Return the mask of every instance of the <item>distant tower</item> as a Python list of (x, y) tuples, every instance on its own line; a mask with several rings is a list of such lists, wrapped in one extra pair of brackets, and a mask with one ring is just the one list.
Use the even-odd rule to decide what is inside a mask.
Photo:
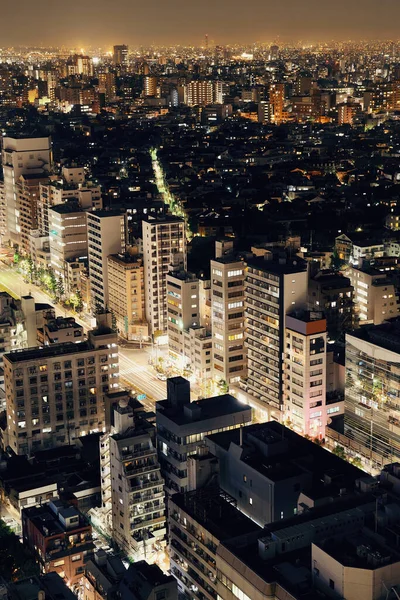
[(206, 52), (209, 48), (209, 41), (208, 34), (205, 34), (205, 46)]

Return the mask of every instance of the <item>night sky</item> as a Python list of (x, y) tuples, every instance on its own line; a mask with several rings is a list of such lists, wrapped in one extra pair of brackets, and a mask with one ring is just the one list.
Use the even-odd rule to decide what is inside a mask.
[(8, 45), (37, 45), (63, 44), (82, 47), (86, 45), (109, 47), (113, 44), (126, 43), (136, 46), (142, 44), (185, 44), (202, 45), (205, 33), (209, 34), (210, 43), (222, 44), (226, 43), (269, 42), (275, 40), (308, 42), (334, 39), (365, 38), (386, 39), (398, 37), (398, 24), (400, 17), (400, 0), (314, 0), (253, 0), (246, 2), (239, 0), (159, 0), (146, 1), (134, 0), (71, 0), (67, 1), (55, 0), (21, 0), (17, 3), (0, 0), (0, 20), (1, 24), (0, 47)]

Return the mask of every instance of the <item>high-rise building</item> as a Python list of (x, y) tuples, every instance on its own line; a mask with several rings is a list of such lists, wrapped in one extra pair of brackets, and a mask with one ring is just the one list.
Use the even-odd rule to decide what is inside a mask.
[(322, 270), (309, 280), (308, 299), (310, 306), (317, 311), (323, 311), (325, 317), (327, 321), (327, 327), (328, 335), (331, 340), (336, 340), (343, 332), (353, 329), (354, 325), (354, 289), (349, 278), (333, 271), (326, 270)]
[(108, 318), (105, 324), (89, 332), (87, 341), (76, 344), (71, 342), (36, 348), (12, 351), (4, 355), (4, 368), (7, 414), (7, 425), (6, 434), (7, 444), (16, 454), (29, 454), (36, 450), (67, 444), (76, 437), (104, 430), (105, 425), (104, 396), (108, 391), (118, 387), (118, 356), (117, 335), (109, 328), (110, 315), (101, 315), (102, 319)]
[(54, 206), (49, 210), (49, 231), (50, 253), (50, 265), (54, 272), (57, 278), (65, 279), (66, 262), (70, 260), (86, 260), (88, 253), (87, 228), (86, 214), (80, 207), (78, 203), (72, 201)]
[(326, 322), (321, 313), (305, 311), (297, 311), (286, 316), (284, 357), (283, 396), (285, 418), (291, 422), (295, 431), (313, 438), (323, 439), (325, 435), (325, 429), (327, 421), (326, 404), (326, 386), (327, 368), (326, 359), (327, 345)]
[(88, 248), (89, 270), (91, 289), (91, 294), (92, 310), (97, 310), (98, 307), (106, 308), (109, 303), (108, 262), (108, 256), (112, 254), (125, 253), (126, 225), (125, 216), (119, 212), (107, 211), (96, 211), (87, 213)]
[(150, 217), (142, 221), (143, 235), (143, 250), (145, 278), (146, 319), (149, 325), (150, 333), (160, 332), (166, 335), (168, 326), (167, 309), (167, 275), (171, 262), (175, 261), (176, 255), (180, 255), (183, 269), (186, 270), (186, 249), (185, 226), (183, 219), (170, 216), (155, 218)]
[(273, 117), (273, 122), (278, 125), (282, 123), (284, 115), (285, 89), (285, 83), (275, 83), (271, 85), (269, 91), (269, 100), (272, 107)]
[(167, 305), (167, 317), (168, 347), (170, 355), (175, 359), (180, 367), (184, 367), (188, 362), (186, 356), (190, 353), (185, 351), (185, 332), (188, 332), (189, 328), (198, 326), (200, 322), (199, 287), (199, 281), (193, 273), (189, 273), (178, 268), (175, 268), (167, 274), (166, 281)]
[(282, 358), (285, 346), (285, 318), (288, 313), (305, 306), (307, 301), (308, 276), (305, 262), (298, 258), (292, 259), (286, 256), (275, 259), (267, 253), (264, 257), (257, 257), (248, 260), (248, 264), (245, 284), (246, 312), (246, 340), (248, 360), (248, 373), (247, 386), (248, 390), (253, 396), (272, 409), (280, 411), (283, 405), (283, 381)]
[(91, 211), (102, 209), (102, 204), (101, 189), (97, 181), (86, 177), (85, 171), (83, 167), (70, 166), (72, 167), (63, 167), (61, 177), (51, 176), (50, 180), (47, 184), (40, 183), (40, 199), (38, 205), (38, 228), (43, 235), (49, 235), (49, 217), (48, 212), (51, 207), (72, 200), (77, 201), (82, 209)]
[(398, 380), (400, 372), (400, 332), (398, 320), (376, 326), (365, 326), (356, 331), (346, 335), (346, 371), (345, 404), (345, 434), (350, 448), (378, 466), (400, 461), (400, 418), (399, 401), (400, 393)]
[(190, 106), (213, 104), (222, 104), (223, 100), (223, 89), (222, 82), (216, 81), (196, 80), (189, 83), (184, 86), (184, 97), (183, 99), (184, 103)]
[(148, 75), (144, 79), (143, 86), (143, 90), (144, 96), (149, 97), (153, 97), (157, 96), (158, 92), (158, 82), (157, 77)]
[(51, 137), (37, 138), (30, 138), (4, 137), (2, 148), (2, 160), (4, 179), (4, 189), (6, 209), (6, 220), (7, 236), (11, 242), (17, 245), (21, 243), (20, 205), (17, 190), (18, 181), (21, 175), (30, 175), (39, 174), (44, 176), (50, 172), (52, 164)]
[(158, 447), (162, 473), (165, 480), (166, 491), (170, 494), (187, 491), (188, 485), (187, 458), (194, 453), (198, 444), (205, 436), (218, 431), (227, 431), (251, 423), (252, 417), (252, 409), (229, 394), (190, 402), (190, 382), (181, 377), (175, 377), (167, 380), (167, 399), (156, 403), (156, 416)]
[(395, 279), (390, 277), (386, 272), (382, 272), (367, 263), (362, 268), (350, 267), (348, 272), (351, 283), (354, 289), (355, 312), (361, 324), (368, 323), (378, 325), (388, 319), (396, 317), (400, 315), (400, 305), (399, 292), (395, 283)]
[(116, 86), (115, 73), (105, 72), (103, 73), (99, 73), (98, 77), (99, 79), (99, 93), (105, 95), (106, 102), (113, 100), (115, 98), (116, 90)]
[(93, 77), (93, 63), (92, 59), (88, 56), (83, 55), (79, 54), (75, 54), (69, 58), (66, 64), (67, 70), (67, 75), (71, 75), (73, 76), (78, 75), (82, 75), (88, 77)]
[(30, 232), (38, 228), (38, 216), (39, 194), (40, 184), (47, 183), (48, 177), (44, 174), (22, 174), (17, 184), (17, 203), (19, 207), (20, 241), (21, 248), (23, 255), (29, 255), (30, 249)]
[(244, 343), (245, 329), (245, 317), (244, 308), (245, 290), (244, 286), (246, 265), (242, 259), (233, 252), (233, 246), (230, 240), (216, 243), (216, 258), (211, 261), (211, 321), (213, 346), (212, 355), (213, 375), (214, 379), (224, 381), (228, 384), (238, 382), (241, 377), (245, 377), (247, 372), (247, 357)]
[(100, 442), (103, 507), (108, 511), (108, 521), (112, 537), (128, 556), (137, 561), (145, 559), (149, 562), (155, 562), (158, 553), (165, 545), (166, 524), (163, 481), (158, 460), (156, 442), (156, 434), (154, 425), (148, 421), (142, 413), (138, 414), (130, 404), (131, 399), (127, 393), (113, 406), (113, 423), (110, 433), (102, 437)]
[(124, 254), (113, 254), (108, 257), (108, 265), (109, 305), (110, 311), (114, 314), (119, 335), (130, 341), (135, 340), (143, 340), (147, 339), (149, 334), (148, 327), (145, 317), (145, 294), (143, 258), (135, 254), (126, 253)]
[(114, 65), (125, 66), (127, 65), (128, 61), (128, 46), (126, 45), (115, 45), (113, 48), (113, 61)]

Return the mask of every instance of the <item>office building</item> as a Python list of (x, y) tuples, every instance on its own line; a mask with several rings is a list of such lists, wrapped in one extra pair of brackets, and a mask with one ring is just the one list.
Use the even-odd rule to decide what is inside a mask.
[(7, 426), (6, 433), (7, 443), (16, 454), (29, 454), (36, 450), (67, 444), (76, 437), (103, 430), (105, 426), (104, 403), (104, 396), (108, 391), (118, 387), (118, 357), (117, 334), (110, 329), (110, 315), (99, 315), (100, 325), (95, 329), (89, 332), (87, 341), (78, 344), (71, 342), (51, 345), (40, 348), (31, 348), (12, 351), (4, 355), (4, 368), (7, 414)]
[(398, 320), (376, 326), (365, 326), (356, 331), (346, 335), (346, 376), (345, 399), (345, 432), (349, 446), (374, 464), (383, 465), (396, 461), (400, 456), (400, 413), (398, 407), (399, 388), (398, 381), (400, 360), (399, 323)]
[(377, 325), (388, 319), (396, 317), (400, 315), (400, 305), (399, 292), (393, 278), (386, 273), (380, 271), (366, 262), (361, 268), (351, 267), (349, 270), (349, 277), (354, 290), (355, 312), (361, 324), (367, 323)]
[(189, 362), (189, 339), (185, 345), (186, 335), (190, 327), (195, 327), (200, 325), (199, 282), (193, 273), (189, 273), (183, 270), (178, 267), (168, 272), (166, 279), (167, 301), (167, 316), (168, 350), (172, 358), (176, 363), (178, 367), (184, 368)]
[(234, 253), (232, 241), (216, 242), (216, 258), (211, 261), (211, 322), (213, 341), (212, 365), (213, 367), (213, 379), (224, 381), (228, 384), (237, 382), (247, 374), (247, 357), (244, 343), (245, 329), (245, 316), (244, 309), (245, 289), (244, 285), (245, 279), (246, 265), (240, 256)]
[(93, 553), (94, 545), (92, 538), (92, 528), (86, 517), (72, 505), (67, 505), (58, 499), (54, 499), (49, 502), (41, 505), (23, 509), (22, 516), (23, 543), (33, 553), (43, 573), (56, 572), (72, 587), (79, 582), (83, 574), (87, 555)]
[(146, 317), (151, 335), (158, 331), (166, 336), (168, 327), (167, 308), (167, 276), (171, 262), (175, 261), (177, 255), (179, 255), (184, 270), (186, 270), (186, 249), (185, 224), (182, 219), (170, 216), (166, 216), (155, 219), (150, 217), (142, 221), (143, 233), (143, 248), (145, 287)]
[(30, 138), (4, 137), (2, 147), (2, 160), (4, 179), (4, 192), (6, 208), (6, 227), (8, 239), (14, 244), (20, 245), (21, 241), (20, 202), (17, 186), (20, 179), (21, 175), (40, 175), (45, 176), (51, 171), (52, 165), (51, 137), (35, 138)]
[(125, 66), (128, 64), (128, 46), (126, 45), (114, 45), (113, 50), (113, 61), (114, 65)]
[(106, 308), (109, 304), (108, 260), (108, 256), (112, 254), (120, 254), (125, 252), (126, 228), (125, 216), (117, 211), (96, 211), (87, 214), (88, 252), (88, 260), (91, 289), (91, 299), (92, 311), (102, 308)]
[(128, 252), (124, 254), (114, 254), (109, 256), (107, 262), (109, 290), (109, 309), (114, 314), (119, 335), (129, 341), (138, 340), (147, 340), (149, 336), (148, 326), (145, 317), (145, 295), (144, 274), (143, 257)]
[(156, 403), (156, 418), (159, 455), (166, 491), (170, 494), (177, 492), (185, 492), (188, 486), (187, 457), (195, 452), (197, 444), (212, 432), (235, 429), (251, 422), (252, 418), (252, 409), (248, 406), (242, 404), (232, 396), (228, 394), (192, 402), (190, 400), (190, 382), (181, 377), (174, 377), (167, 380), (167, 399)]
[(76, 54), (71, 56), (66, 63), (67, 75), (75, 76), (80, 75), (86, 77), (93, 77), (93, 62), (91, 58), (82, 54)]
[(165, 545), (166, 525), (163, 484), (157, 453), (155, 427), (130, 404), (130, 396), (126, 395), (121, 397), (111, 408), (113, 415), (111, 431), (101, 438), (101, 456), (102, 498), (103, 506), (108, 512), (107, 520), (112, 538), (127, 555), (137, 561), (144, 559), (154, 563)]
[(258, 121), (261, 123), (271, 123), (273, 119), (273, 108), (270, 102), (264, 100), (258, 103)]
[(49, 216), (49, 235), (50, 257), (50, 265), (53, 270), (56, 277), (65, 280), (66, 278), (67, 261), (76, 260), (80, 261), (87, 260), (88, 252), (88, 242), (86, 214), (76, 201), (70, 201), (52, 207), (48, 212)]
[(306, 305), (308, 280), (305, 262), (298, 258), (292, 259), (285, 255), (275, 259), (270, 252), (263, 256), (249, 259), (245, 283), (246, 329), (246, 341), (248, 361), (248, 369), (247, 390), (266, 408), (276, 411), (277, 418), (283, 406), (283, 382), (282, 359), (285, 347), (285, 319), (287, 314)]
[(303, 435), (322, 440), (325, 436), (325, 429), (327, 421), (326, 392), (327, 366), (326, 362), (327, 345), (326, 322), (321, 313), (304, 311), (296, 311), (287, 315), (285, 321), (285, 334), (283, 392), (284, 410), (285, 418), (289, 420), (295, 430)]

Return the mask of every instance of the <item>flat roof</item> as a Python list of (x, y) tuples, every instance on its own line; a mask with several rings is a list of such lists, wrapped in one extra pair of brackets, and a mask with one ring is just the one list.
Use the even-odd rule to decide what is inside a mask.
[(374, 326), (365, 325), (357, 330), (351, 332), (345, 335), (356, 338), (393, 352), (400, 353), (400, 319), (396, 319)]
[(267, 273), (278, 275), (282, 275), (303, 272), (307, 270), (307, 262), (302, 259), (297, 257), (293, 259), (287, 258), (286, 257), (285, 262), (279, 262), (279, 260), (273, 259), (266, 259), (263, 257), (255, 257), (247, 260), (247, 265), (252, 268), (258, 269)]
[(88, 341), (83, 341), (78, 343), (68, 342), (57, 344), (52, 344), (51, 346), (37, 347), (15, 350), (3, 355), (5, 359), (12, 363), (17, 363), (25, 361), (39, 360), (59, 356), (64, 356), (70, 354), (79, 354), (94, 349)]
[[(178, 425), (183, 425), (217, 418), (226, 415), (243, 413), (252, 410), (249, 406), (241, 403), (233, 396), (228, 394), (195, 401), (178, 407), (173, 406), (168, 400), (163, 400), (156, 403), (157, 411), (171, 421)], [(186, 407), (196, 410), (198, 406), (200, 410), (198, 414), (195, 412), (191, 414), (183, 409)]]

